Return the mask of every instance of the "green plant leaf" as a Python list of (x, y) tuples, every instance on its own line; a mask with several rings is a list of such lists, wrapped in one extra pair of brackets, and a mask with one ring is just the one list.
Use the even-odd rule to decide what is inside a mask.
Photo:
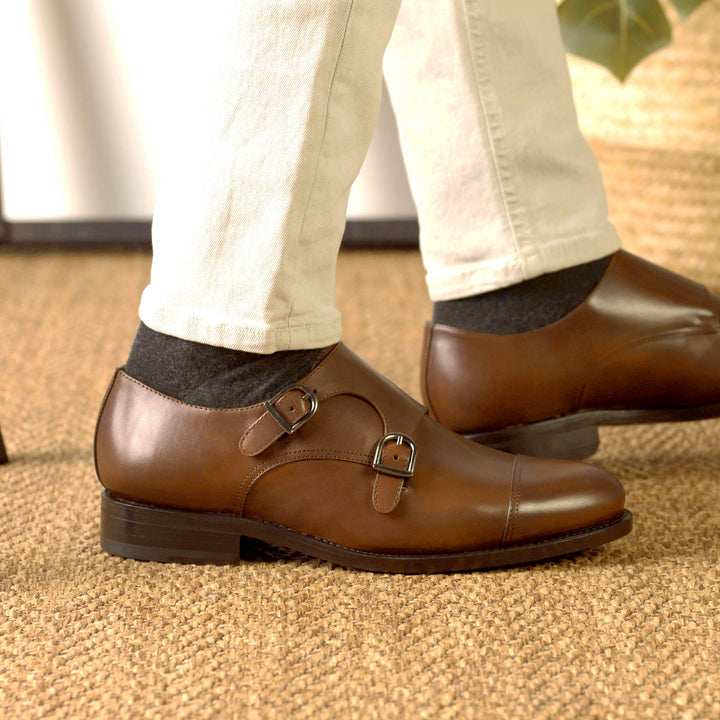
[(564, 0), (558, 8), (559, 19), (564, 43), (569, 52), (598, 63), (606, 67), (623, 82), (632, 70), (643, 59), (671, 42), (672, 31), (665, 14), (657, 0)]
[(671, 0), (681, 18), (685, 19), (698, 7), (706, 1), (704, 0)]

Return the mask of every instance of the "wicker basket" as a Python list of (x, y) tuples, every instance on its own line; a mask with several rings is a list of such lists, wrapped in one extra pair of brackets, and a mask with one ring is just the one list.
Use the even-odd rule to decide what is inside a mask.
[(622, 86), (605, 69), (571, 56), (570, 64), (581, 127), (596, 153), (606, 184), (611, 216), (621, 234), (626, 248), (705, 283), (720, 291), (720, 0), (710, 0), (683, 23), (675, 23), (675, 39), (672, 45), (644, 61)]

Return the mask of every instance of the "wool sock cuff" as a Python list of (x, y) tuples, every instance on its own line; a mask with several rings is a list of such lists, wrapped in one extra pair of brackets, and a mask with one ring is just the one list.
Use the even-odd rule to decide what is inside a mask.
[(284, 387), (306, 376), (326, 353), (328, 348), (283, 351), (265, 355), (228, 349), (186, 340), (158, 332), (140, 323), (125, 369), (130, 376), (160, 392), (187, 403), (214, 408), (236, 408), (258, 403), (270, 398)]
[(433, 322), (473, 332), (496, 334), (512, 334), (534, 330), (557, 321), (573, 310), (586, 299), (603, 276), (612, 256), (607, 256), (598, 260), (540, 276), (527, 281), (491, 292), (460, 299), (434, 303)]

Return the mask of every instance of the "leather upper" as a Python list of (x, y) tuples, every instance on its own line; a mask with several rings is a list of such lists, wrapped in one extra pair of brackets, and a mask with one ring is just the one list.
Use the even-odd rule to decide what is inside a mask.
[(118, 370), (107, 393), (96, 430), (96, 468), (101, 482), (117, 497), (151, 505), (202, 511), (232, 513), (288, 527), (338, 544), (370, 552), (397, 553), (453, 552), (528, 543), (601, 525), (621, 514), (625, 496), (618, 482), (603, 470), (578, 463), (513, 456), (479, 446), (458, 436), (431, 419), (424, 408), (379, 375), (342, 344), (336, 345), (310, 374), (269, 402), (232, 410), (212, 409), (189, 405), (155, 391)]
[(564, 318), (543, 328), (513, 335), (495, 335), (470, 332), (430, 323), (426, 326), (422, 365), (422, 394), (434, 417), (457, 432), (487, 431), (559, 417), (584, 410), (613, 409), (644, 409), (706, 405), (720, 402), (720, 301), (700, 285), (621, 250), (614, 255), (602, 279), (588, 298)]

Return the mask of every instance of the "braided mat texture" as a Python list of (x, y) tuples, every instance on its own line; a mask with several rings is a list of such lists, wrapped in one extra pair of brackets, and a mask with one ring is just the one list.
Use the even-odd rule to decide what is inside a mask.
[[(91, 445), (95, 415), (114, 366), (124, 360), (136, 327), (136, 306), (149, 271), (149, 256), (140, 253), (0, 254), (1, 351), (0, 356), (0, 419), (12, 462), (0, 468), (0, 718), (307, 718), (432, 718), (649, 718), (720, 719), (720, 423), (716, 421), (604, 431), (601, 451), (595, 458), (623, 480), (637, 524), (632, 535), (606, 547), (553, 562), (489, 572), (409, 577), (358, 572), (258, 545), (249, 560), (236, 567), (179, 566), (123, 560), (102, 554), (98, 542), (98, 486), (93, 471)], [(418, 359), (422, 325), (429, 312), (419, 258), (413, 252), (357, 252), (340, 255), (338, 302), (346, 317), (345, 341), (398, 383), (418, 394)]]
[[(606, 187), (611, 214), (625, 243), (632, 241), (647, 256), (659, 252), (680, 264), (688, 252), (695, 267), (694, 278), (708, 284), (714, 283), (720, 263), (720, 0), (707, 0), (686, 22), (674, 22), (675, 39), (671, 45), (642, 62), (622, 85), (602, 67), (571, 56), (569, 61), (580, 125), (598, 157)], [(670, 1), (662, 0), (671, 18), (676, 17)]]

